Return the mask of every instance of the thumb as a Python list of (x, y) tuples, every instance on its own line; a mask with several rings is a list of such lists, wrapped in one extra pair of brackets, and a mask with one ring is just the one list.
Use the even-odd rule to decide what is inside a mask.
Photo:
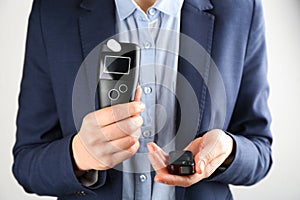
[(197, 155), (195, 156), (196, 170), (197, 173), (202, 174), (204, 173), (205, 169), (214, 158), (215, 151), (214, 153), (214, 151), (216, 147), (216, 141), (210, 140), (212, 139), (206, 136), (208, 135), (204, 135), (199, 142), (198, 151)]
[(199, 153), (195, 156), (196, 170), (196, 172), (200, 174), (205, 174), (203, 175), (208, 176), (214, 172), (218, 166), (222, 164), (223, 161), (222, 158), (223, 155), (218, 153), (218, 150), (216, 149), (216, 145), (208, 144), (210, 145), (207, 145), (203, 146)]
[(148, 150), (149, 150), (148, 157), (153, 167), (157, 173), (164, 172), (166, 171), (166, 167), (168, 162), (168, 154), (164, 152), (161, 148), (154, 143), (152, 142), (151, 142), (147, 144)]
[(140, 85), (136, 88), (136, 91), (134, 101), (140, 101), (140, 99), (142, 95), (142, 89)]
[(195, 169), (198, 174), (200, 174), (204, 173), (205, 164), (208, 162), (208, 159), (206, 155), (206, 151), (204, 147), (204, 143), (202, 139), (199, 143), (198, 152), (195, 156), (195, 165), (196, 163)]

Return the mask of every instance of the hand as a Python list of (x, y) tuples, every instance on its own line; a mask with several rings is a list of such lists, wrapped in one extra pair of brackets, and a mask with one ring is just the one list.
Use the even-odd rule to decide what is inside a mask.
[(148, 144), (148, 148), (149, 152), (148, 156), (151, 163), (157, 174), (154, 181), (174, 186), (188, 187), (196, 183), (205, 178), (208, 178), (225, 160), (229, 156), (233, 149), (233, 139), (228, 135), (221, 130), (215, 129), (208, 132), (202, 137), (196, 139), (189, 144), (185, 149), (190, 151), (193, 153), (194, 157), (196, 173), (192, 175), (184, 176), (175, 175), (169, 174), (167, 169), (168, 161), (168, 154), (163, 151), (162, 149), (152, 142)]
[(73, 156), (78, 169), (81, 170), (88, 170), (92, 169), (99, 170), (105, 170), (111, 168), (116, 165), (134, 155), (139, 147), (139, 143), (138, 139), (140, 135), (140, 128), (143, 123), (143, 119), (138, 115), (144, 110), (145, 106), (143, 103), (139, 102), (142, 92), (140, 86), (136, 93), (135, 101), (130, 103), (121, 104), (101, 109), (97, 111), (90, 113), (84, 117), (80, 131), (73, 139), (72, 144)]

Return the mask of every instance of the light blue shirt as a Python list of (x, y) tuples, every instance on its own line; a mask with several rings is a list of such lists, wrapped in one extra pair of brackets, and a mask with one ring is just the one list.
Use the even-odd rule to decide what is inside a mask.
[(140, 77), (139, 82), (143, 90), (141, 101), (145, 103), (146, 109), (142, 114), (144, 123), (141, 129), (142, 134), (139, 140), (140, 144), (140, 148), (135, 156), (123, 162), (123, 199), (137, 200), (164, 199), (162, 200), (175, 199), (175, 187), (168, 186), (160, 183), (155, 183), (151, 174), (153, 170), (147, 156), (147, 143), (154, 141), (160, 145), (167, 152), (174, 149), (174, 145), (171, 141), (175, 134), (175, 95), (178, 59), (179, 43), (180, 21), (180, 11), (184, 0), (159, 0), (144, 13), (140, 8), (133, 0), (115, 0), (117, 12), (116, 13), (117, 29), (119, 34), (117, 38), (121, 42), (128, 42), (135, 43), (140, 46), (141, 50), (140, 67)]

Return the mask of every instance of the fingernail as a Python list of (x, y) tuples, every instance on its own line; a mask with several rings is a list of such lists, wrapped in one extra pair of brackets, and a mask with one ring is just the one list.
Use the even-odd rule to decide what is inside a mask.
[(198, 166), (199, 166), (197, 171), (198, 171), (199, 174), (202, 174), (204, 170), (205, 164), (203, 160), (200, 161)]
[(200, 169), (202, 173), (204, 170), (205, 164), (203, 160), (200, 162)]
[(151, 151), (155, 151), (156, 150), (154, 146), (150, 143), (148, 143), (147, 146), (150, 152)]
[(141, 102), (139, 104), (140, 110), (142, 110), (142, 112), (145, 108), (145, 104)]
[(135, 116), (134, 122), (137, 126), (141, 126), (143, 123), (143, 118), (141, 116), (137, 116), (136, 118)]
[(137, 139), (139, 139), (139, 138), (141, 134), (141, 130), (139, 129), (132, 134), (132, 136)]

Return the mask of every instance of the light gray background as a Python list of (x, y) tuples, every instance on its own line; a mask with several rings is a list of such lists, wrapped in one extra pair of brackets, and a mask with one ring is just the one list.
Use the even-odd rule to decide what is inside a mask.
[[(269, 80), (271, 85), (270, 106), (273, 117), (273, 121), (272, 128), (274, 136), (274, 143), (273, 147), (274, 163), (273, 167), (267, 178), (254, 186), (248, 187), (232, 187), (235, 199), (250, 200), (281, 199), (296, 200), (300, 200), (300, 135), (298, 127), (300, 123), (299, 119), (300, 103), (300, 68), (299, 64), (300, 54), (300, 0), (263, 0), (267, 30), (267, 35), (269, 58)], [(11, 172), (12, 158), (11, 150), (15, 139), (15, 121), (17, 109), (17, 102), (23, 62), (28, 15), (31, 8), (32, 0), (0, 0), (0, 56), (1, 60), (0, 69), (0, 137), (1, 135), (0, 144), (0, 200), (17, 200), (54, 199), (49, 197), (38, 197), (34, 195), (26, 194), (13, 177)]]

